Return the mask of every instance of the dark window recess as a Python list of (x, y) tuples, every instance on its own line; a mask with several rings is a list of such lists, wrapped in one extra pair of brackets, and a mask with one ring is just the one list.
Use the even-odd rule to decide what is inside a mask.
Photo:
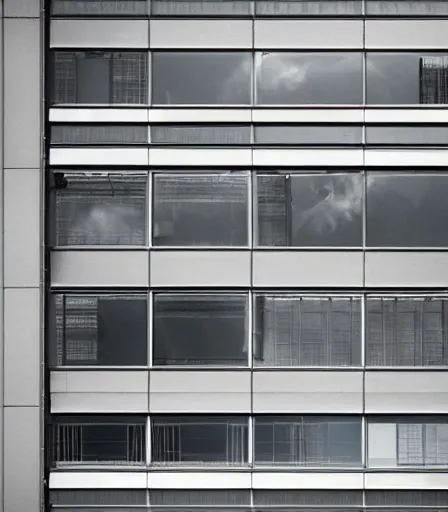
[(56, 334), (52, 351), (52, 365), (109, 366), (147, 365), (147, 299), (145, 295), (54, 295)]
[(309, 145), (353, 145), (362, 143), (362, 127), (354, 125), (329, 126), (321, 125), (255, 125), (255, 143), (267, 145), (286, 145), (290, 146)]
[(367, 364), (371, 366), (448, 366), (448, 299), (420, 298), (367, 298), (367, 329), (366, 334)]
[(444, 507), (448, 501), (448, 491), (444, 490), (440, 491), (436, 490), (424, 490), (402, 491), (390, 491), (383, 490), (379, 491), (365, 491), (366, 505), (370, 507), (380, 507), (389, 506), (393, 507), (397, 506), (414, 507), (425, 507), (432, 506), (436, 507), (440, 506)]
[(431, 146), (448, 146), (448, 127), (444, 126), (428, 126), (423, 125), (419, 126), (366, 126), (366, 145), (391, 146), (395, 145), (399, 146), (403, 145), (416, 146), (424, 145)]
[(251, 2), (248, 0), (151, 0), (151, 15), (168, 16), (246, 16), (251, 14)]
[(146, 16), (148, 13), (148, 0), (52, 0), (51, 5), (51, 14), (54, 16), (76, 16), (80, 15), (91, 16)]
[(115, 245), (123, 245), (142, 246), (147, 244), (146, 195), (147, 173), (92, 173), (54, 173), (55, 229), (55, 245), (59, 246), (82, 245), (96, 245), (100, 246)]
[(155, 125), (151, 127), (151, 142), (155, 144), (194, 145), (238, 145), (245, 144), (247, 145), (251, 143), (251, 129), (250, 125), (178, 125)]
[(107, 144), (120, 145), (143, 144), (148, 144), (148, 125), (117, 125), (109, 124), (105, 125), (87, 124), (78, 125), (60, 124), (52, 124), (51, 129), (51, 144), (64, 145), (75, 145), (79, 144), (92, 145), (100, 145)]
[(350, 466), (357, 467), (361, 466), (361, 418), (346, 416), (342, 417), (302, 416), (293, 417), (289, 416), (275, 417), (264, 416), (255, 418), (255, 448), (255, 465), (262, 465), (334, 467)]
[(231, 506), (250, 505), (250, 490), (173, 490), (150, 490), (150, 502), (151, 506), (170, 506), (174, 507), (185, 506)]
[(85, 489), (81, 490), (50, 490), (50, 504), (63, 506), (65, 511), (67, 506), (121, 506), (131, 506), (146, 505), (146, 491), (142, 490), (90, 490)]
[(334, 16), (357, 15), (361, 15), (362, 11), (362, 4), (361, 0), (255, 0), (256, 15), (263, 16)]
[(199, 416), (191, 417), (153, 417), (152, 426), (152, 462), (156, 465), (223, 465), (236, 466), (246, 464), (248, 455), (248, 419), (241, 417), (203, 417)]
[(378, 15), (383, 16), (444, 16), (448, 15), (448, 5), (446, 0), (366, 0), (366, 11), (367, 15), (372, 16)]
[(138, 417), (128, 417), (54, 416), (53, 421), (53, 459), (55, 466), (91, 464), (130, 465), (139, 465), (145, 463), (145, 433), (146, 419)]
[(363, 177), (359, 174), (267, 174), (257, 176), (257, 241), (259, 246), (324, 247), (358, 247), (362, 245)]
[(154, 197), (153, 240), (154, 246), (246, 246), (248, 242), (248, 178), (247, 174), (227, 173), (221, 174), (192, 176), (159, 174), (154, 176)]
[(448, 219), (448, 203), (446, 199), (448, 194), (448, 175), (442, 173), (437, 175), (429, 173), (423, 174), (409, 174), (372, 172), (367, 174), (367, 199), (366, 203), (367, 217), (366, 229), (367, 245), (371, 247), (405, 247), (441, 248), (448, 247), (448, 231), (446, 227)]
[(256, 331), (254, 343), (254, 366), (293, 366), (302, 367), (313, 366), (332, 367), (359, 366), (361, 362), (361, 299), (345, 298), (309, 298), (289, 295), (260, 295), (255, 298), (255, 313)]
[(104, 52), (100, 51), (84, 52), (65, 52), (55, 51), (53, 55), (53, 75), (52, 104), (148, 104), (148, 52)]
[(159, 294), (154, 296), (154, 365), (239, 365), (244, 366), (248, 365), (247, 354), (247, 330), (246, 325), (247, 297), (242, 295), (177, 295)]
[(254, 506), (267, 507), (273, 507), (277, 506), (304, 507), (308, 506), (312, 507), (319, 506), (319, 507), (362, 506), (363, 500), (363, 491), (349, 491), (322, 490), (254, 490), (253, 493)]

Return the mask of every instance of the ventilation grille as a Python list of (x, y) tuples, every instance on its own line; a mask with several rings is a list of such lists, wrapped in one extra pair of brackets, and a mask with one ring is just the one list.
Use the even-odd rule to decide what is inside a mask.
[(156, 506), (221, 506), (244, 505), (250, 505), (250, 490), (158, 490), (150, 491), (150, 504)]
[(152, 0), (151, 5), (151, 14), (164, 16), (194, 16), (198, 15), (202, 16), (211, 15), (249, 15), (251, 2), (247, 0)]
[(448, 506), (448, 491), (385, 491), (366, 491), (366, 505), (371, 507), (382, 506), (405, 506), (409, 507), (432, 506)]
[(114, 16), (137, 15), (147, 15), (148, 11), (148, 0), (63, 0), (52, 0), (52, 15), (59, 16), (82, 15), (109, 15)]
[(121, 505), (125, 506), (146, 505), (146, 490), (58, 490), (54, 490), (50, 492), (50, 504), (55, 505)]
[(148, 143), (148, 127), (145, 125), (53, 125), (51, 128), (51, 144), (115, 144), (119, 145), (136, 144), (144, 144)]
[(335, 506), (362, 506), (363, 498), (362, 491), (330, 491), (322, 490), (316, 491), (306, 490), (302, 491), (288, 490), (253, 490), (254, 506), (261, 506), (326, 506), (330, 507)]
[(249, 125), (245, 126), (233, 126), (229, 125), (223, 126), (206, 125), (202, 126), (151, 126), (151, 142), (157, 144), (197, 145), (205, 145), (220, 144), (231, 145), (250, 144), (251, 140), (251, 128)]

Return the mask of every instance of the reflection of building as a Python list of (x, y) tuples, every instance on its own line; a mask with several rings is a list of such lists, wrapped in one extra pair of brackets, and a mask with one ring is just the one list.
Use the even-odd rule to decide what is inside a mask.
[(4, 0), (2, 7), (2, 189), (3, 205), (2, 308), (3, 372), (0, 512), (198, 512), (211, 509), (224, 512), (337, 512), (441, 512), (448, 507), (448, 229), (447, 1), (435, 0)]

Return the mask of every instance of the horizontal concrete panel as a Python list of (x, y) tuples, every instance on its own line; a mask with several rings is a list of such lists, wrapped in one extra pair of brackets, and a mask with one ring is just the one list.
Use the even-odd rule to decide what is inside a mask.
[(419, 50), (428, 48), (437, 49), (446, 49), (447, 45), (446, 36), (446, 20), (365, 20), (365, 49), (402, 49), (406, 50), (415, 49)]
[(161, 148), (151, 148), (149, 151), (149, 162), (151, 166), (172, 166), (184, 168), (184, 167), (211, 166), (241, 166), (248, 167), (252, 165), (252, 149), (183, 149)]
[(149, 166), (149, 152), (147, 148), (50, 148), (50, 165), (57, 166), (124, 166), (128, 167), (135, 166)]
[(253, 149), (253, 165), (260, 166), (276, 167), (295, 166), (305, 167), (322, 166), (358, 167), (363, 165), (363, 149), (357, 149), (347, 150), (343, 149), (337, 150), (325, 149)]
[[(4, 0), (4, 9), (3, 13), (5, 17), (32, 17), (39, 18), (41, 9), (39, 0)], [(1, 6), (0, 11), (1, 13)]]
[(130, 108), (117, 109), (111, 108), (112, 109), (99, 108), (95, 109), (91, 108), (51, 108), (49, 112), (49, 118), (50, 122), (96, 122), (113, 123), (115, 122), (144, 123), (148, 122), (148, 109)]
[(49, 484), (50, 489), (147, 489), (147, 472), (99, 472), (101, 471), (79, 472), (68, 471), (66, 472), (59, 471), (50, 473)]
[(149, 111), (149, 122), (191, 122), (195, 123), (206, 122), (221, 122), (228, 123), (251, 122), (252, 112), (250, 109), (178, 109), (169, 107), (169, 109), (153, 109)]
[(363, 20), (254, 20), (254, 47), (262, 49), (322, 49), (326, 48), (333, 49), (363, 49)]
[(66, 392), (68, 393), (51, 393), (51, 413), (56, 414), (87, 413), (102, 414), (111, 413), (149, 413), (148, 400), (148, 392), (144, 393), (118, 392), (105, 392), (97, 393), (93, 392), (75, 393)]
[(137, 371), (52, 371), (50, 374), (50, 390), (52, 393), (59, 392), (94, 392), (115, 393), (119, 392), (142, 393), (146, 393), (148, 389), (149, 376), (147, 371)]
[(149, 24), (147, 20), (90, 20), (72, 19), (70, 20), (51, 20), (50, 25), (50, 47), (55, 48), (124, 48), (129, 49), (134, 48), (145, 49), (149, 48)]
[(386, 167), (429, 167), (448, 166), (448, 151), (442, 149), (432, 150), (431, 149), (409, 150), (366, 149), (365, 152), (365, 166)]
[(152, 287), (190, 287), (250, 286), (251, 280), (251, 251), (152, 251), (150, 262), (150, 282)]
[(362, 252), (322, 251), (253, 251), (253, 285), (261, 287), (279, 287), (292, 288), (300, 286), (305, 287), (330, 287), (334, 286), (349, 287), (363, 287), (363, 268), (364, 264)]
[(197, 472), (160, 472), (148, 472), (148, 487), (151, 489), (241, 489), (251, 489), (251, 472), (209, 472), (205, 471)]
[(260, 371), (253, 374), (253, 413), (301, 413), (361, 413), (363, 408), (363, 389), (362, 372), (354, 372), (332, 371), (324, 372), (302, 371), (286, 372), (278, 371), (266, 372)]
[(150, 45), (152, 49), (160, 48), (165, 49), (180, 48), (184, 49), (207, 48), (223, 48), (227, 49), (232, 48), (252, 48), (252, 22), (248, 20), (189, 20), (185, 19), (179, 20), (153, 20), (150, 21)]
[(367, 371), (365, 377), (365, 413), (408, 414), (417, 413), (421, 414), (448, 414), (448, 372), (437, 371), (419, 372)]
[(325, 473), (296, 471), (294, 472), (257, 472), (252, 474), (252, 485), (253, 489), (318, 489), (330, 490), (343, 489), (351, 490), (363, 488), (363, 473)]
[(150, 375), (150, 413), (251, 413), (251, 377), (250, 372), (208, 371), (152, 371)]
[(448, 253), (444, 252), (378, 252), (367, 252), (365, 255), (365, 286), (388, 288), (399, 287), (409, 288), (416, 287), (444, 287), (448, 286)]
[(149, 252), (144, 250), (140, 251), (104, 251), (74, 250), (72, 251), (53, 251), (51, 255), (51, 285), (58, 287), (103, 287), (126, 286), (147, 287), (149, 283)]
[(375, 472), (364, 474), (365, 482), (365, 489), (394, 490), (424, 490), (437, 489), (444, 490), (448, 489), (448, 473), (444, 472), (437, 473), (433, 472), (407, 472), (403, 473), (395, 472)]
[(253, 109), (252, 119), (254, 123), (269, 123), (273, 122), (298, 123), (324, 123), (328, 122), (335, 123), (364, 123), (364, 113), (362, 109), (310, 109), (306, 108), (298, 109), (276, 109), (270, 108), (268, 109)]
[(441, 108), (434, 108), (430, 109), (426, 108), (418, 109), (390, 109), (365, 109), (365, 123), (389, 123), (393, 124), (414, 123), (448, 123), (448, 110)]

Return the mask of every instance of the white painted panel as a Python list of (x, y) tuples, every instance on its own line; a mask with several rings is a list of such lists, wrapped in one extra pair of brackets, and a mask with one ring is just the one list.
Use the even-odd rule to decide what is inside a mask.
[(94, 166), (98, 165), (105, 166), (124, 166), (128, 167), (135, 166), (145, 166), (149, 165), (149, 154), (147, 148), (50, 148), (50, 165), (59, 166)]
[(252, 489), (322, 489), (326, 490), (339, 489), (344, 489), (351, 490), (363, 488), (363, 473), (326, 473), (294, 471), (296, 472), (257, 472), (252, 474)]
[(397, 150), (379, 149), (365, 149), (365, 166), (386, 167), (429, 167), (448, 166), (448, 151), (444, 150), (416, 149)]
[(199, 287), (242, 286), (249, 287), (251, 282), (251, 251), (152, 251), (150, 262), (150, 282), (152, 287)]
[(437, 287), (448, 286), (448, 253), (444, 252), (378, 252), (367, 252), (365, 256), (365, 278), (366, 286), (374, 286), (387, 288), (400, 287), (408, 288), (417, 287)]
[(127, 371), (81, 371), (73, 370), (71, 371), (52, 371), (50, 375), (50, 388), (51, 392), (77, 392), (84, 393), (93, 392), (116, 393), (122, 392), (137, 393), (144, 393), (148, 391), (148, 372), (143, 370)]
[(102, 472), (98, 471), (82, 472), (73, 472), (69, 471), (65, 472), (58, 471), (50, 473), (49, 484), (50, 489), (146, 489), (147, 485), (147, 473), (143, 472)]
[(160, 472), (148, 472), (148, 485), (149, 489), (251, 489), (251, 473), (247, 472), (201, 472)]
[(315, 371), (256, 371), (253, 375), (253, 413), (289, 413), (293, 414), (312, 413), (361, 413), (363, 409), (363, 391), (362, 372), (353, 372), (333, 371), (329, 372)]
[(335, 149), (337, 150), (329, 149), (253, 149), (253, 162), (255, 166), (266, 166), (273, 167), (296, 166), (306, 167), (321, 166), (332, 166), (357, 167), (363, 165), (363, 149)]
[(251, 413), (251, 377), (250, 372), (212, 371), (152, 371), (150, 375), (150, 413)]
[(147, 287), (149, 283), (149, 252), (144, 250), (140, 251), (92, 251), (74, 250), (72, 251), (53, 251), (51, 255), (51, 267), (52, 273), (51, 280), (52, 286), (67, 287), (76, 286), (91, 287), (100, 286), (98, 287), (128, 286)]
[(448, 414), (448, 372), (438, 371), (425, 372), (417, 371), (394, 371), (367, 371), (365, 377), (365, 413), (405, 414), (409, 413), (434, 414)]
[(403, 109), (372, 109), (374, 108), (365, 110), (365, 123), (391, 123), (395, 124), (406, 123), (448, 123), (448, 109), (440, 108)]
[(67, 392), (67, 377), (68, 371), (50, 371), (50, 391), (53, 393), (62, 393)]
[(51, 108), (49, 112), (49, 118), (50, 122), (103, 122), (107, 123), (120, 122), (126, 123), (124, 122), (144, 123), (148, 122), (148, 109), (137, 108), (109, 109), (100, 108), (96, 109), (90, 108)]
[(307, 251), (253, 251), (253, 285), (261, 287), (280, 287), (293, 288), (299, 286), (308, 287), (363, 287), (363, 252)]
[(368, 444), (367, 453), (367, 457), (368, 461), (367, 466), (371, 468), (378, 468), (397, 467), (397, 428), (396, 423), (382, 423), (371, 423), (367, 425), (367, 440)]
[(262, 20), (256, 19), (254, 23), (254, 47), (262, 49), (322, 49), (326, 48), (333, 49), (363, 49), (363, 20)]
[(364, 474), (365, 482), (365, 489), (396, 490), (422, 490), (439, 489), (448, 490), (448, 472), (439, 473), (429, 472), (408, 472), (404, 473), (392, 472), (373, 472)]
[(149, 48), (149, 25), (147, 20), (106, 20), (102, 19), (90, 20), (73, 19), (67, 20), (51, 20), (50, 27), (50, 47), (55, 48), (121, 48), (132, 49), (137, 48), (144, 49)]
[(192, 122), (196, 123), (207, 122), (228, 122), (230, 123), (251, 122), (251, 109), (180, 109), (171, 107), (168, 109), (153, 109), (149, 110), (149, 122)]
[(414, 49), (418, 50), (427, 49), (441, 49), (446, 50), (447, 46), (446, 33), (446, 20), (365, 20), (365, 49), (400, 49), (409, 50)]
[(39, 18), (41, 9), (41, 5), (40, 0), (4, 0), (4, 17), (32, 17)]
[(315, 109), (305, 108), (297, 109), (293, 108), (289, 109), (281, 109), (268, 108), (264, 109), (254, 109), (252, 115), (254, 123), (268, 123), (273, 122), (296, 123), (324, 123), (328, 122), (337, 123), (360, 123), (364, 122), (364, 114), (362, 109)]
[(148, 413), (148, 393), (112, 392), (94, 393), (96, 392), (86, 392), (82, 393), (51, 393), (51, 413), (55, 414), (88, 413), (96, 413), (100, 414), (105, 413)]
[(150, 21), (150, 45), (152, 49), (160, 48), (164, 49), (173, 48), (191, 49), (200, 48), (239, 48), (243, 49), (248, 48), (252, 48), (252, 22), (248, 20), (190, 20), (186, 19), (178, 20), (156, 20), (154, 19)]
[(149, 159), (151, 166), (161, 166), (192, 167), (201, 166), (243, 166), (248, 167), (252, 165), (252, 149), (191, 149), (151, 148)]

